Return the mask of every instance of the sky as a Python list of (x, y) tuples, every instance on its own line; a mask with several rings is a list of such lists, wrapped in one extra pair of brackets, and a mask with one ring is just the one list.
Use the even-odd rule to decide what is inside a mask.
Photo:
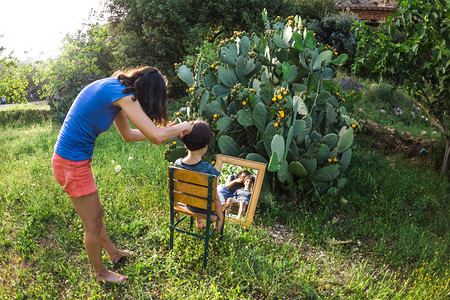
[(92, 8), (98, 11), (103, 7), (100, 0), (78, 0), (74, 1), (60, 0), (0, 0), (0, 46), (7, 48), (0, 55), (1, 58), (13, 51), (13, 56), (21, 60), (34, 59), (44, 59), (57, 56), (62, 45), (62, 40), (67, 33), (75, 33), (78, 29), (82, 29), (82, 24), (87, 22)]

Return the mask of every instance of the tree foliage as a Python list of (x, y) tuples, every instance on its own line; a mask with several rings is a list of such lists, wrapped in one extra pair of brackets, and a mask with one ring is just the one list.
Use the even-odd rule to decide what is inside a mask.
[(372, 30), (363, 24), (356, 26), (355, 31), (357, 39), (357, 57), (353, 69), (356, 73), (373, 76), (379, 80), (387, 79), (397, 83), (404, 84), (407, 90), (426, 106), (435, 119), (439, 122), (441, 130), (447, 141), (445, 155), (440, 173), (446, 172), (448, 158), (450, 151), (450, 75), (449, 71), (450, 61), (450, 2), (446, 0), (411, 0), (400, 2), (397, 12), (394, 16), (390, 17), (386, 25), (386, 32)]
[[(266, 7), (271, 14), (276, 14), (286, 17), (296, 7), (293, 0), (225, 0), (221, 1), (179, 0), (133, 0), (129, 1), (119, 0), (109, 0), (108, 5), (110, 13), (110, 22), (113, 29), (114, 35), (118, 42), (118, 58), (120, 66), (152, 65), (158, 67), (169, 78), (169, 82), (177, 81), (172, 64), (182, 61), (186, 55), (194, 53), (196, 48), (202, 45), (204, 40), (213, 42), (225, 36), (231, 36), (233, 31), (255, 31), (263, 28), (263, 24), (259, 17), (262, 10)], [(171, 91), (175, 91), (173, 85)]]
[(114, 45), (110, 40), (107, 26), (91, 25), (85, 32), (80, 30), (74, 35), (69, 35), (64, 39), (64, 43), (61, 55), (55, 59), (37, 63), (39, 72), (36, 74), (36, 78), (42, 86), (40, 93), (40, 97), (47, 97), (50, 107), (56, 118), (63, 120), (72, 103), (82, 88), (97, 79), (106, 76), (111, 75), (113, 62), (113, 52)]
[(313, 20), (311, 19), (319, 20), (328, 15), (334, 15), (336, 11), (335, 0), (297, 0), (298, 10), (298, 14), (303, 18), (308, 21)]
[[(33, 67), (29, 64), (25, 65), (21, 65), (18, 59), (12, 56), (12, 54), (0, 59), (0, 97), (5, 96), (7, 102), (16, 103), (27, 102), (28, 89), (29, 84), (28, 80), (33, 69)], [(0, 53), (3, 51), (0, 49)]]
[(356, 41), (354, 34), (351, 30), (355, 22), (359, 21), (357, 15), (349, 13), (339, 13), (341, 14), (326, 15), (319, 19), (313, 19), (306, 23), (306, 26), (315, 32), (318, 42), (328, 45), (336, 52), (341, 53), (345, 53), (350, 56), (346, 66), (349, 66), (353, 63), (356, 51)]

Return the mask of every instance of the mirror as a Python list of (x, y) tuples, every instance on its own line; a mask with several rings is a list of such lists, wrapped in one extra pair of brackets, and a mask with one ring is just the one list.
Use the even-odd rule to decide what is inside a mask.
[(218, 182), (218, 191), (221, 202), (227, 202), (230, 204), (225, 213), (227, 220), (234, 222), (240, 222), (246, 227), (250, 225), (253, 219), (266, 169), (266, 163), (252, 161), (220, 154), (217, 157), (215, 168), (221, 172)]

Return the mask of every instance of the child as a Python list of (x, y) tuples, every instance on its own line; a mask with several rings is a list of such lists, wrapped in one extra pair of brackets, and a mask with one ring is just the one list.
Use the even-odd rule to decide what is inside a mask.
[(221, 203), (225, 203), (226, 202), (228, 198), (232, 198), (235, 192), (239, 189), (244, 187), (243, 181), (246, 176), (251, 175), (251, 173), (247, 170), (243, 170), (234, 175), (234, 174), (229, 176), (226, 181), (225, 184), (218, 187), (219, 195), (219, 197), (221, 201)]
[[(212, 138), (212, 133), (207, 123), (203, 121), (195, 121), (190, 133), (180, 137), (188, 151), (188, 155), (175, 161), (174, 165), (175, 167), (185, 169), (202, 173), (211, 174), (217, 177), (221, 174), (209, 163), (202, 160), (203, 155), (206, 153), (209, 144)], [(218, 217), (215, 227), (216, 233), (219, 233), (223, 223), (223, 215), (222, 208), (219, 197), (216, 192), (216, 198), (214, 199), (215, 207), (215, 213)], [(186, 206), (192, 211), (195, 212), (206, 213), (206, 210), (190, 206)], [(206, 226), (201, 219), (196, 219), (197, 228), (201, 229), (206, 227)]]
[(244, 187), (243, 189), (239, 189), (234, 193), (233, 198), (228, 198), (227, 202), (229, 205), (228, 214), (229, 212), (232, 204), (238, 204), (239, 206), (239, 211), (237, 217), (237, 219), (241, 219), (243, 213), (249, 204), (252, 192), (252, 188), (254, 183), (254, 177), (250, 175), (249, 175), (244, 178)]

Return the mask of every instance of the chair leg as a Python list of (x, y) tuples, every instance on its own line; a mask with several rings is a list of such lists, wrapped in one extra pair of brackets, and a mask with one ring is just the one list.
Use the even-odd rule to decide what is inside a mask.
[(223, 222), (222, 227), (220, 233), (219, 241), (222, 241), (224, 231), (225, 223), (226, 222)]
[(174, 232), (174, 220), (172, 216), (171, 217), (170, 234), (170, 250), (174, 249), (173, 248)]
[(191, 216), (190, 219), (190, 231), (194, 231), (193, 230), (194, 217)]
[(204, 257), (203, 268), (206, 269), (207, 263), (208, 249), (209, 245), (210, 233), (209, 235), (210, 227), (211, 226), (207, 226), (206, 229), (205, 241), (204, 252)]

